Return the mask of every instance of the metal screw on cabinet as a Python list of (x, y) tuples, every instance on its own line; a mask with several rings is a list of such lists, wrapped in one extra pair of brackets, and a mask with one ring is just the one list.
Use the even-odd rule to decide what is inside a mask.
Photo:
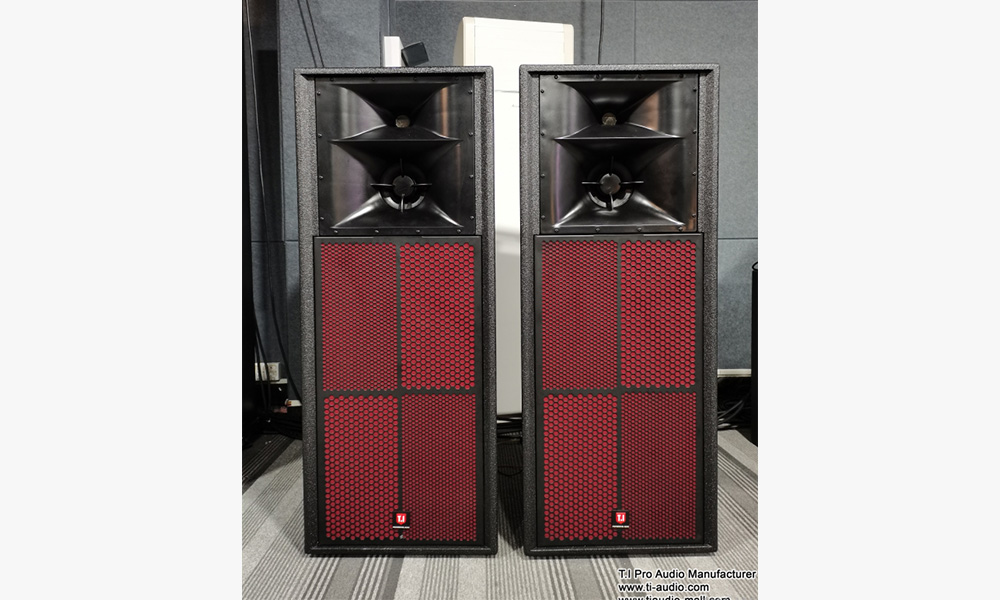
[(324, 178), (324, 176), (320, 175), (319, 174), (318, 179), (323, 180)]
[(322, 134), (317, 134), (319, 138), (322, 138), (323, 137)]
[(469, 179), (473, 179), (475, 175), (471, 174), (469, 175), (468, 176)]
[(642, 227), (637, 227), (636, 230), (641, 232), (642, 231)]
[(473, 90), (468, 90), (467, 93), (468, 95), (472, 95), (473, 94)]
[(380, 232), (377, 228), (375, 231), (376, 234)]
[(545, 178), (546, 176), (546, 174), (545, 173), (541, 173), (540, 176), (540, 178)]
[(474, 134), (474, 132), (470, 131), (469, 133), (468, 131), (468, 134), (471, 138)]
[(539, 93), (545, 93), (545, 90), (543, 89), (538, 90), (541, 92)]

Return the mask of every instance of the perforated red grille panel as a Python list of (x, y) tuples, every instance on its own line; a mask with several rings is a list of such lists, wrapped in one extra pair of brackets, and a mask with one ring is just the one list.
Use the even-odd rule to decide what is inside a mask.
[(321, 284), (322, 385), (324, 390), (383, 391), (394, 390), (397, 386), (396, 277), (396, 247), (390, 243), (350, 244), (321, 244), (321, 261), (319, 273)]
[(550, 395), (544, 399), (544, 487), (544, 536), (551, 540), (598, 540), (611, 538), (611, 516), (617, 502), (617, 438), (616, 399), (612, 394)]
[(395, 537), (390, 516), (397, 506), (398, 489), (397, 466), (397, 401), (392, 396), (340, 396), (327, 398), (324, 403), (323, 418), (324, 443), (325, 511), (326, 535), (334, 540), (383, 540)]
[(693, 241), (658, 241), (625, 241), (621, 248), (621, 377), (622, 385), (629, 388), (670, 387), (690, 387), (695, 384), (696, 372), (696, 247)]
[[(555, 238), (536, 241), (540, 253), (538, 346), (540, 354), (540, 442), (542, 491), (539, 495), (542, 523), (541, 539), (553, 546), (571, 546), (590, 541), (594, 546), (698, 540), (699, 502), (698, 384), (700, 363), (697, 343), (700, 325), (699, 237), (661, 236), (642, 237), (610, 236), (606, 239)], [(628, 527), (612, 527), (615, 510), (628, 512)]]
[(474, 541), (477, 535), (476, 442), (476, 396), (463, 394), (459, 395), (408, 395), (403, 397), (401, 416), (402, 446), (401, 466), (402, 484), (402, 509), (410, 514), (410, 528), (405, 534), (406, 539), (436, 541)]
[[(328, 545), (350, 547), (358, 545), (412, 546), (416, 542), (469, 544), (479, 542), (481, 519), (479, 498), (482, 472), (480, 443), (481, 422), (481, 384), (477, 380), (481, 351), (479, 347), (479, 241), (471, 238), (449, 240), (382, 238), (317, 239), (316, 272), (320, 295), (317, 308), (318, 348), (318, 385), (328, 392), (320, 395), (320, 529)], [(393, 529), (393, 517), (397, 511), (409, 513), (409, 529)]]
[(617, 381), (616, 341), (617, 263), (617, 249), (614, 241), (565, 241), (542, 241), (541, 248), (541, 321), (542, 387), (546, 390), (563, 390), (613, 388)]
[(471, 389), (475, 384), (475, 254), (472, 244), (404, 244), (400, 250), (400, 308), (402, 377), (403, 387), (421, 389)]
[(697, 405), (695, 393), (665, 393), (661, 394), (623, 394), (621, 415), (622, 455), (622, 504), (630, 513), (630, 527), (622, 531), (626, 539), (694, 539), (696, 535), (697, 489)]

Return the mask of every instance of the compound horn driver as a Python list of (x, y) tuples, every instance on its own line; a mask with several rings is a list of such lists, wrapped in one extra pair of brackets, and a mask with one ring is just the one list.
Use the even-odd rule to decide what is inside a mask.
[(424, 191), (432, 184), (426, 183), (423, 173), (417, 168), (411, 165), (405, 165), (401, 160), (398, 165), (393, 165), (383, 173), (380, 183), (372, 184), (379, 192), (384, 202), (392, 208), (401, 212), (418, 207), (423, 201), (425, 197)]
[(643, 183), (642, 181), (634, 181), (629, 171), (620, 164), (615, 164), (613, 159), (610, 164), (596, 167), (589, 172), (587, 181), (582, 182), (586, 188), (588, 196), (592, 202), (607, 210), (614, 210), (626, 204), (632, 196), (634, 186)]

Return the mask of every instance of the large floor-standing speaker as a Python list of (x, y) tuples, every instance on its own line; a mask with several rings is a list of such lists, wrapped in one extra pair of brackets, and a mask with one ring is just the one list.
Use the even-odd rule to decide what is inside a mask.
[(304, 514), (306, 551), (314, 554), (423, 553), (495, 554), (496, 548), (495, 336), (492, 150), (492, 70), (488, 68), (429, 68), (311, 69), (295, 71), (302, 329)]
[(716, 263), (718, 67), (714, 65), (540, 66), (521, 67), (522, 386), (525, 463), (525, 551), (531, 555), (672, 552), (710, 552), (716, 550)]

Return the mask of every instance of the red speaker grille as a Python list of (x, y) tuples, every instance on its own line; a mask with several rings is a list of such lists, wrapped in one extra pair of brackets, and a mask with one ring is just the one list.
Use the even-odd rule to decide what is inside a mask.
[(368, 244), (322, 244), (321, 249), (322, 341), (323, 389), (328, 390), (389, 391), (397, 388), (396, 273), (396, 250), (393, 244), (372, 243)]
[[(544, 539), (553, 542), (608, 540), (613, 545), (634, 541), (696, 540), (698, 535), (699, 493), (698, 392), (668, 391), (663, 388), (692, 388), (698, 383), (699, 287), (697, 238), (615, 238), (609, 239), (552, 239), (535, 241), (540, 257), (540, 349), (542, 484), (541, 502)], [(612, 527), (615, 510), (628, 512), (628, 527)]]
[[(321, 381), (324, 388), (320, 448), (323, 473), (322, 529), (331, 541), (434, 542), (477, 542), (482, 524), (478, 516), (481, 468), (478, 362), (479, 242), (425, 240), (418, 241), (319, 240), (317, 274), (320, 285)], [(393, 529), (394, 512), (409, 513), (409, 529)]]
[(610, 538), (612, 513), (617, 507), (617, 438), (616, 399), (613, 395), (589, 394), (585, 395), (548, 395), (544, 401), (544, 536), (551, 540), (596, 540)]
[(440, 541), (475, 541), (477, 532), (476, 509), (477, 498), (476, 481), (476, 397), (472, 395), (407, 395), (402, 398), (401, 414), (402, 448), (401, 464), (402, 486), (402, 509), (410, 514), (410, 529), (405, 532), (405, 539)]
[(337, 540), (381, 540), (395, 537), (391, 519), (392, 513), (397, 507), (397, 410), (395, 397), (381, 396), (341, 396), (326, 398), (324, 405), (324, 439), (326, 535)]
[(474, 247), (469, 244), (404, 244), (400, 252), (400, 312), (402, 367), (403, 387), (421, 389), (471, 389), (475, 384), (475, 280)]
[(625, 241), (621, 249), (621, 380), (624, 387), (690, 387), (695, 384), (696, 330), (696, 245), (690, 241)]
[(560, 390), (614, 388), (617, 382), (617, 329), (616, 325), (617, 279), (617, 249), (614, 241), (544, 241), (541, 246), (542, 388), (548, 390)]
[(697, 469), (696, 408), (696, 393), (665, 393), (661, 394), (623, 394), (622, 399), (622, 506), (630, 512), (630, 528), (623, 530), (627, 539), (694, 539), (696, 534)]

